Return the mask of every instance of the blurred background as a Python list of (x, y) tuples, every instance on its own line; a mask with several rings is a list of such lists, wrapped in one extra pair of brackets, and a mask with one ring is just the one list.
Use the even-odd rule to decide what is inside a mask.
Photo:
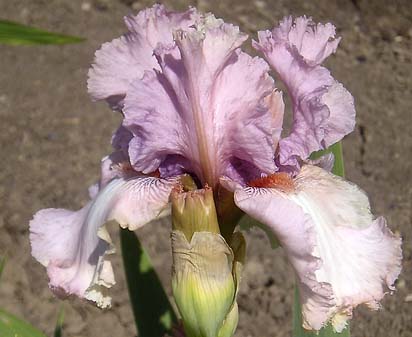
[[(113, 300), (113, 309), (102, 311), (76, 299), (61, 302), (52, 295), (47, 286), (48, 281), (44, 268), (31, 257), (28, 236), (28, 223), (35, 211), (47, 207), (79, 208), (88, 199), (87, 187), (98, 180), (100, 159), (110, 152), (110, 137), (121, 119), (104, 104), (91, 102), (86, 89), (87, 72), (97, 47), (125, 32), (122, 17), (151, 5), (152, 1), (114, 0), (12, 0), (0, 0), (0, 18), (15, 21), (48, 30), (87, 38), (83, 43), (61, 46), (0, 46), (0, 255), (7, 254), (8, 260), (0, 288), (0, 306), (37, 326), (48, 335), (52, 334), (60, 305), (65, 303), (64, 337), (128, 337), (136, 335), (120, 254), (112, 256), (118, 285), (111, 289)], [(342, 40), (337, 54), (329, 59), (327, 64), (334, 76), (346, 86), (355, 98), (357, 113), (357, 128), (343, 143), (347, 178), (362, 187), (369, 194), (374, 213), (386, 216), (392, 229), (402, 234), (404, 254), (403, 271), (398, 281), (396, 294), (384, 298), (382, 311), (372, 313), (363, 308), (356, 310), (352, 325), (352, 336), (357, 337), (412, 337), (412, 232), (411, 228), (412, 185), (411, 181), (412, 161), (412, 5), (411, 1), (345, 0), (300, 1), (294, 0), (212, 0), (186, 1), (174, 0), (164, 2), (169, 8), (180, 10), (192, 5), (238, 25), (255, 39), (257, 30), (272, 28), (284, 15), (309, 15), (317, 21), (334, 23)], [(247, 235), (248, 258), (239, 296), (240, 322), (236, 337), (281, 337), (290, 335), (293, 294), (293, 274), (281, 249), (272, 251), (263, 231), (253, 230)], [(170, 295), (171, 258), (168, 225), (160, 224), (137, 231)], [(118, 249), (117, 227), (113, 225), (110, 231)]]

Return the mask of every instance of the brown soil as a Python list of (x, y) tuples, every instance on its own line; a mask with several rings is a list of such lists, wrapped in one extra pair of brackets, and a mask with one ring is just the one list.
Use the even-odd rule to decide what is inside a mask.
[[(86, 42), (76, 45), (19, 47), (1, 46), (0, 99), (0, 140), (2, 163), (0, 173), (0, 255), (7, 252), (9, 259), (0, 287), (0, 306), (26, 319), (51, 335), (60, 303), (48, 290), (45, 269), (30, 256), (28, 236), (28, 222), (35, 211), (47, 207), (78, 208), (87, 198), (87, 189), (98, 177), (100, 159), (110, 151), (110, 136), (120, 120), (105, 105), (92, 103), (86, 91), (87, 71), (97, 47), (124, 32), (122, 16), (149, 5), (151, 1), (105, 0), (86, 1), (42, 0), (0, 0), (0, 14), (2, 18), (87, 38)], [(412, 167), (412, 119), (410, 100), (412, 96), (412, 6), (410, 1), (324, 0), (310, 2), (294, 0), (216, 1), (200, 0), (196, 3), (175, 0), (166, 2), (171, 8), (182, 9), (191, 4), (238, 24), (253, 36), (256, 30), (270, 27), (285, 15), (312, 15), (316, 20), (333, 22), (343, 38), (339, 52), (328, 61), (333, 73), (356, 97), (358, 127), (344, 142), (347, 177), (367, 191), (376, 215), (385, 214), (392, 228), (404, 237), (404, 268), (397, 285), (398, 291), (384, 300), (382, 310), (373, 313), (363, 309), (357, 310), (352, 325), (353, 337), (412, 337), (412, 303), (404, 300), (412, 291), (412, 266), (411, 225), (412, 186), (410, 182)], [(291, 318), (293, 275), (281, 249), (272, 251), (263, 233), (256, 230), (248, 234), (248, 259), (239, 298), (241, 317), (236, 337), (289, 336), (291, 331)], [(117, 254), (113, 259), (118, 283), (113, 289), (114, 304), (112, 310), (102, 311), (78, 300), (65, 301), (66, 317), (64, 327), (65, 337), (123, 337), (136, 335), (120, 258)], [(169, 229), (166, 225), (139, 230), (139, 236), (151, 254), (162, 280), (169, 291), (170, 250), (169, 245)], [(118, 230), (112, 225), (113, 237)]]

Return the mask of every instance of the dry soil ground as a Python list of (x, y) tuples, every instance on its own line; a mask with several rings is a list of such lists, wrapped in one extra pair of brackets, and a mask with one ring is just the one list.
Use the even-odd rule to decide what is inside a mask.
[[(122, 16), (148, 6), (151, 1), (113, 0), (12, 0), (0, 0), (0, 17), (52, 30), (85, 37), (86, 41), (78, 45), (22, 47), (0, 46), (0, 146), (1, 152), (0, 187), (0, 255), (7, 252), (9, 260), (0, 288), (0, 306), (28, 320), (50, 335), (60, 303), (48, 290), (45, 269), (31, 258), (28, 237), (28, 223), (35, 210), (46, 207), (78, 208), (87, 198), (87, 187), (97, 179), (100, 159), (110, 150), (109, 139), (119, 120), (105, 105), (92, 103), (86, 92), (86, 75), (94, 53), (101, 43), (112, 39), (124, 31)], [(412, 3), (408, 1), (325, 0), (317, 1), (277, 0), (229, 0), (188, 2), (176, 0), (165, 3), (173, 8), (180, 9), (193, 5), (236, 23), (253, 36), (258, 29), (272, 27), (283, 15), (311, 15), (317, 20), (334, 22), (343, 38), (338, 52), (328, 63), (334, 74), (356, 96), (357, 128), (344, 142), (348, 178), (361, 186), (370, 196), (375, 213), (386, 215), (392, 228), (404, 237), (404, 261), (397, 292), (383, 301), (383, 309), (376, 314), (363, 309), (356, 311), (352, 326), (353, 337), (412, 337), (412, 303), (405, 300), (412, 291), (412, 234), (411, 227), (412, 185), (410, 181), (412, 166), (412, 118), (410, 100), (412, 92)], [(292, 272), (281, 250), (272, 251), (264, 235), (257, 230), (247, 236), (249, 245), (248, 260), (239, 297), (241, 316), (236, 337), (285, 337), (291, 333)], [(119, 255), (113, 259), (118, 282), (113, 290), (114, 304), (111, 310), (101, 311), (78, 300), (66, 301), (65, 337), (128, 337), (136, 335)], [(169, 290), (170, 255), (169, 250), (169, 228), (162, 226), (142, 229), (139, 234), (152, 256), (162, 280)]]

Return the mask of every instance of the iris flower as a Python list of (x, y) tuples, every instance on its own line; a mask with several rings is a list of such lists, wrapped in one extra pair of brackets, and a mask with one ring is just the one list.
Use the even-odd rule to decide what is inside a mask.
[[(181, 184), (183, 175), (190, 175), (200, 189), (208, 185), (213, 191), (225, 190), (234, 198), (233, 212), (242, 211), (267, 226), (278, 239), (295, 271), (300, 292), (304, 328), (318, 330), (330, 321), (338, 332), (343, 329), (354, 308), (363, 303), (376, 310), (383, 295), (392, 291), (401, 267), (401, 240), (390, 231), (383, 217), (373, 218), (366, 194), (355, 185), (330, 173), (334, 158), (328, 155), (315, 162), (309, 159), (310, 154), (336, 143), (353, 130), (355, 123), (354, 97), (320, 64), (336, 50), (340, 39), (335, 37), (335, 27), (330, 24), (315, 24), (309, 17), (285, 18), (271, 31), (261, 31), (253, 45), (265, 58), (252, 57), (239, 48), (249, 38), (235, 26), (224, 22), (210, 14), (201, 14), (192, 8), (182, 13), (168, 11), (160, 4), (124, 19), (129, 32), (101, 47), (89, 72), (88, 89), (94, 100), (106, 100), (113, 109), (121, 112), (123, 121), (111, 140), (115, 151), (102, 160), (100, 183), (90, 189), (90, 202), (78, 211), (47, 209), (37, 212), (30, 224), (32, 255), (47, 268), (51, 289), (59, 296), (73, 295), (93, 301), (102, 308), (111, 305), (107, 291), (115, 282), (112, 266), (105, 256), (113, 251), (110, 238), (104, 226), (107, 221), (116, 220), (122, 227), (135, 230), (155, 219), (168, 214), (170, 192)], [(284, 107), (282, 94), (275, 86), (270, 70), (284, 83), (292, 103), (293, 124), (287, 136), (282, 134)], [(215, 204), (221, 203), (217, 192)]]

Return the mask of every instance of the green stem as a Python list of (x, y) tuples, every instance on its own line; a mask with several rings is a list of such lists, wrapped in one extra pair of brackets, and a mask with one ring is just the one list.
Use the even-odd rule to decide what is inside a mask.
[(343, 177), (345, 176), (344, 164), (343, 155), (343, 151), (342, 142), (338, 142), (329, 147), (329, 151), (333, 153), (335, 159), (334, 164), (334, 166), (332, 172), (336, 175)]
[[(297, 287), (295, 286), (294, 298), (293, 313), (293, 337), (333, 337), (337, 336), (342, 337), (350, 337), (350, 329), (349, 324), (346, 329), (340, 333), (335, 332), (330, 324), (323, 328), (318, 332), (305, 330), (302, 326), (302, 311), (300, 302), (299, 297), (299, 292)], [(316, 152), (318, 153), (313, 154), (313, 158), (318, 158), (325, 154), (332, 152), (335, 158), (334, 165), (332, 172), (336, 175), (344, 177), (344, 167), (343, 156), (342, 143), (338, 142), (329, 147), (327, 150)]]

